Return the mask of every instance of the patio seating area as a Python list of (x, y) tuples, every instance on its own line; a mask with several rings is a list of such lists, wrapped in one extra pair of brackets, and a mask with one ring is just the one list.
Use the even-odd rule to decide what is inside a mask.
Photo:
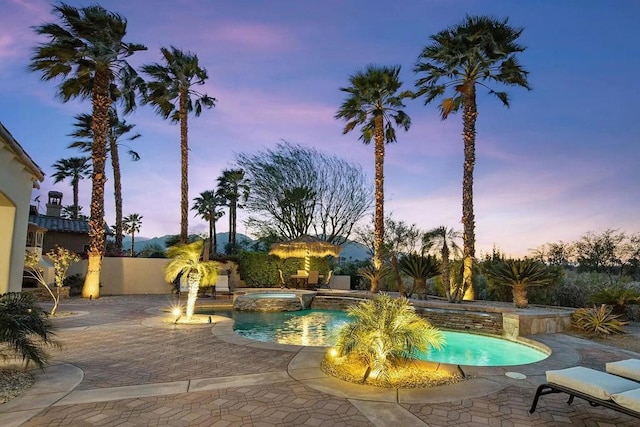
[[(546, 372), (579, 366), (605, 372), (609, 363), (630, 359), (640, 359), (640, 354), (592, 342), (564, 334), (535, 335), (535, 339), (552, 348), (554, 353), (547, 359), (536, 364), (506, 367), (483, 367), (464, 369), (472, 378), (458, 384), (430, 389), (384, 389), (345, 383), (327, 376), (318, 369), (324, 349), (311, 347), (287, 346), (251, 341), (233, 334), (231, 322), (215, 317), (213, 324), (174, 325), (161, 322), (162, 311), (176, 302), (174, 295), (105, 297), (94, 301), (74, 299), (64, 301), (58, 310), (77, 314), (54, 319), (62, 349), (50, 351), (54, 359), (45, 373), (35, 372), (36, 384), (21, 396), (0, 406), (0, 426), (102, 425), (176, 425), (381, 426), (394, 424), (417, 426), (516, 426), (600, 425), (635, 426), (639, 420), (615, 410), (593, 406), (580, 399), (567, 406), (565, 394), (549, 394), (540, 399), (533, 415), (528, 412), (538, 386), (547, 382)], [(229, 304), (228, 300), (220, 299), (215, 304)]]

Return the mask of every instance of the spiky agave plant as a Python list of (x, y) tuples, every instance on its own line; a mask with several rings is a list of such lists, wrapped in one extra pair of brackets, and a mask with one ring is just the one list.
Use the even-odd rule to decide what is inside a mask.
[(432, 326), (429, 322), (417, 315), (415, 311), (406, 298), (393, 298), (383, 293), (369, 300), (352, 307), (348, 311), (348, 316), (354, 320), (340, 329), (335, 347), (340, 356), (354, 356), (366, 366), (363, 383), (372, 373), (382, 378), (388, 378), (389, 370), (398, 364), (415, 358), (418, 351), (424, 351), (430, 346), (440, 349), (444, 343), (444, 337), (440, 330)]
[(186, 275), (189, 289), (188, 293), (186, 315), (188, 322), (194, 313), (198, 290), (201, 285), (210, 285), (216, 282), (218, 263), (213, 261), (201, 261), (201, 257), (204, 241), (200, 240), (189, 244), (178, 244), (167, 249), (167, 256), (174, 259), (167, 265), (165, 272), (165, 279), (169, 282), (173, 282), (179, 275)]
[(49, 357), (45, 349), (46, 346), (60, 346), (54, 339), (53, 327), (46, 313), (37, 303), (32, 294), (12, 292), (0, 295), (0, 357), (4, 359), (16, 355), (28, 363), (32, 361), (41, 368), (45, 367)]

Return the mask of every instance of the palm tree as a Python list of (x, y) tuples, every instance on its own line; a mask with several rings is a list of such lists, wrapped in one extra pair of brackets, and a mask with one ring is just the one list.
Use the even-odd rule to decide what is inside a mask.
[(558, 278), (558, 270), (533, 259), (502, 259), (490, 262), (483, 266), (483, 271), (488, 280), (495, 285), (507, 286), (511, 286), (514, 304), (518, 308), (524, 308), (528, 307), (527, 288), (533, 286), (546, 286), (551, 284)]
[[(122, 138), (134, 129), (135, 124), (129, 124), (124, 120), (120, 120), (115, 108), (111, 108), (109, 113), (108, 144), (107, 152), (110, 154), (113, 173), (115, 216), (115, 251), (122, 254), (122, 241), (123, 237), (122, 220), (122, 207), (123, 203), (119, 151), (119, 146), (124, 145), (121, 141), (132, 141), (142, 136), (138, 133)], [(84, 152), (91, 152), (93, 135), (92, 130), (92, 116), (88, 114), (80, 114), (75, 117), (76, 121), (75, 125), (76, 129), (70, 136), (79, 138), (70, 144), (68, 148), (77, 148)], [(137, 161), (141, 158), (138, 153), (129, 148), (128, 153), (132, 161)]]
[(444, 342), (444, 335), (426, 320), (419, 316), (405, 298), (392, 298), (383, 293), (369, 300), (353, 306), (348, 309), (348, 315), (354, 320), (340, 329), (335, 347), (340, 356), (354, 355), (358, 360), (367, 366), (363, 379), (363, 383), (372, 372), (383, 378), (388, 375), (389, 368), (399, 362), (415, 359), (417, 351), (424, 351), (430, 346), (440, 349)]
[(194, 313), (198, 290), (201, 285), (213, 285), (216, 281), (218, 263), (211, 261), (200, 261), (204, 242), (200, 240), (189, 244), (180, 244), (167, 248), (167, 256), (174, 259), (166, 266), (165, 277), (168, 282), (172, 282), (181, 275), (186, 275), (189, 288), (186, 313), (187, 321), (190, 321)]
[(218, 194), (225, 199), (229, 208), (229, 254), (236, 254), (237, 250), (236, 238), (237, 230), (237, 209), (244, 207), (240, 203), (244, 203), (248, 199), (249, 193), (249, 187), (248, 182), (245, 178), (245, 172), (241, 169), (232, 169), (223, 171), (221, 176), (217, 178), (218, 184)]
[(134, 241), (135, 233), (139, 233), (142, 223), (142, 218), (144, 217), (136, 213), (133, 213), (123, 218), (123, 231), (128, 234), (131, 234), (131, 249), (130, 256), (133, 257), (134, 255)]
[(126, 60), (137, 51), (146, 50), (145, 45), (126, 43), (122, 40), (126, 34), (127, 22), (125, 18), (96, 5), (79, 8), (61, 3), (52, 9), (62, 22), (62, 26), (54, 23), (46, 23), (34, 28), (37, 34), (49, 37), (49, 42), (37, 46), (29, 67), (32, 71), (41, 72), (43, 80), (63, 79), (58, 88), (58, 94), (64, 102), (74, 98), (91, 99), (93, 141), (91, 154), (93, 171), (92, 178), (92, 190), (89, 227), (90, 242), (88, 252), (88, 267), (82, 297), (98, 298), (102, 257), (105, 247), (104, 199), (106, 144), (109, 125), (109, 113), (113, 100), (122, 102), (125, 114), (135, 108), (135, 91), (142, 87), (143, 82)]
[(523, 30), (508, 26), (508, 19), (498, 20), (485, 16), (475, 17), (467, 16), (462, 23), (442, 31), (430, 37), (433, 42), (422, 50), (414, 71), (425, 75), (416, 81), (417, 92), (415, 96), (425, 96), (425, 105), (431, 103), (434, 99), (443, 97), (439, 107), (443, 121), (452, 113), (463, 109), (463, 133), (464, 151), (462, 216), (464, 248), (463, 253), (463, 292), (469, 291), (469, 297), (473, 299), (473, 266), (475, 259), (475, 220), (473, 208), (473, 176), (475, 161), (476, 122), (477, 117), (476, 90), (477, 85), (487, 88), (490, 94), (496, 96), (505, 106), (509, 106), (508, 94), (489, 88), (488, 83), (493, 82), (530, 89), (527, 80), (528, 72), (519, 64), (516, 55), (526, 49), (516, 42)]
[[(403, 99), (412, 96), (411, 92), (405, 91), (398, 93), (402, 84), (399, 79), (400, 66), (392, 67), (381, 67), (370, 65), (363, 71), (359, 71), (350, 77), (350, 87), (339, 89), (348, 94), (347, 98), (341, 106), (334, 118), (348, 121), (343, 130), (343, 134), (350, 132), (357, 126), (361, 124), (361, 134), (359, 139), (366, 145), (375, 140), (375, 205), (374, 230), (374, 251), (373, 262), (374, 268), (378, 269), (382, 267), (382, 249), (384, 238), (384, 160), (385, 150), (384, 143), (396, 142), (396, 133), (392, 122), (407, 131), (411, 125), (410, 117), (401, 109), (404, 108)], [(378, 284), (376, 280), (372, 285), (371, 292), (378, 292)]]
[(71, 157), (66, 159), (61, 159), (54, 163), (53, 168), (57, 171), (52, 176), (54, 179), (54, 183), (58, 183), (70, 177), (73, 193), (73, 211), (71, 217), (73, 219), (78, 219), (79, 207), (79, 181), (91, 175), (91, 166), (87, 157)]
[(453, 251), (454, 256), (460, 252), (460, 248), (456, 241), (462, 238), (462, 234), (458, 231), (443, 226), (439, 226), (428, 231), (423, 235), (423, 248), (428, 251), (434, 249), (440, 252), (442, 271), (441, 276), (446, 295), (449, 302), (457, 301), (458, 302), (462, 299), (463, 295), (461, 288), (458, 284), (452, 285), (450, 271), (450, 256)]
[(224, 212), (218, 208), (224, 205), (224, 199), (214, 191), (210, 190), (200, 192), (200, 195), (194, 199), (194, 203), (191, 209), (197, 212), (198, 215), (208, 222), (209, 228), (209, 253), (214, 256), (217, 255), (217, 248), (216, 225), (217, 220), (221, 218), (224, 214)]
[(416, 254), (411, 254), (401, 257), (398, 263), (400, 270), (412, 278), (414, 282), (413, 287), (413, 292), (425, 299), (426, 295), (426, 281), (431, 278), (440, 274), (440, 269), (437, 261), (434, 256), (429, 255), (425, 256)]
[[(45, 350), (45, 346), (58, 345), (53, 339), (53, 327), (44, 309), (40, 307), (31, 293), (12, 292), (0, 295), (0, 357), (9, 357), (15, 355), (21, 357), (23, 361), (28, 362), (32, 361), (41, 368), (45, 367), (49, 357)], [(5, 353), (7, 349), (9, 354)]]
[(148, 84), (148, 91), (145, 102), (154, 106), (157, 113), (164, 118), (180, 124), (181, 156), (181, 227), (180, 238), (182, 243), (186, 243), (188, 235), (188, 212), (189, 208), (188, 187), (188, 114), (194, 112), (196, 117), (201, 114), (203, 106), (210, 108), (215, 105), (216, 100), (193, 89), (195, 85), (203, 85), (208, 78), (206, 70), (199, 65), (198, 56), (189, 52), (185, 52), (173, 47), (160, 49), (164, 60), (164, 65), (156, 63), (142, 66), (142, 70), (153, 79)]

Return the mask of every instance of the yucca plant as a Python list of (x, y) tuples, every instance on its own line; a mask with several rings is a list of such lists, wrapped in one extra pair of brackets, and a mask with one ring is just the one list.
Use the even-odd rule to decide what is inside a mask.
[(188, 294), (186, 313), (187, 321), (190, 321), (193, 315), (199, 287), (216, 283), (218, 263), (213, 261), (202, 261), (201, 257), (204, 241), (200, 240), (189, 244), (178, 244), (167, 249), (167, 256), (172, 259), (167, 266), (165, 272), (165, 278), (168, 282), (172, 282), (178, 277), (186, 274), (189, 288)]
[(399, 266), (400, 270), (411, 277), (414, 281), (413, 290), (424, 298), (426, 295), (426, 281), (431, 278), (440, 274), (439, 264), (434, 256), (429, 255), (425, 256), (414, 254), (402, 256), (399, 261)]
[(17, 356), (27, 363), (32, 361), (42, 369), (46, 366), (49, 356), (45, 350), (45, 346), (59, 346), (53, 339), (53, 327), (46, 313), (37, 303), (32, 293), (24, 293), (12, 292), (0, 295), (0, 358), (5, 359), (13, 356)]
[(372, 372), (382, 378), (387, 378), (389, 369), (408, 360), (415, 359), (417, 351), (424, 351), (430, 346), (440, 349), (444, 343), (444, 337), (440, 330), (434, 327), (426, 320), (417, 315), (415, 311), (406, 298), (393, 298), (383, 293), (352, 307), (348, 311), (348, 316), (354, 320), (339, 330), (335, 348), (340, 356), (355, 356), (367, 367), (363, 376), (364, 383)]
[(598, 307), (586, 308), (580, 308), (573, 314), (572, 319), (573, 325), (577, 328), (585, 332), (600, 335), (624, 334), (623, 326), (629, 322), (619, 320), (620, 316), (612, 313), (612, 307), (603, 304)]
[(358, 274), (368, 280), (371, 284), (370, 290), (373, 294), (379, 292), (379, 286), (385, 278), (392, 274), (392, 270), (387, 266), (383, 266), (377, 269), (373, 264), (369, 264), (357, 270)]
[(495, 285), (512, 287), (513, 301), (517, 308), (528, 308), (527, 288), (533, 286), (545, 286), (550, 285), (557, 279), (558, 273), (556, 269), (533, 259), (500, 259), (486, 264), (482, 269), (489, 282)]

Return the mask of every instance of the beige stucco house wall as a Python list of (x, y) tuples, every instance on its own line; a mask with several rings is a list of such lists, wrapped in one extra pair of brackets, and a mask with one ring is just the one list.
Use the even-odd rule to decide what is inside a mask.
[(39, 182), (44, 181), (44, 174), (0, 121), (0, 294), (8, 292), (21, 292), (28, 219), (31, 194), (34, 187), (39, 189)]

